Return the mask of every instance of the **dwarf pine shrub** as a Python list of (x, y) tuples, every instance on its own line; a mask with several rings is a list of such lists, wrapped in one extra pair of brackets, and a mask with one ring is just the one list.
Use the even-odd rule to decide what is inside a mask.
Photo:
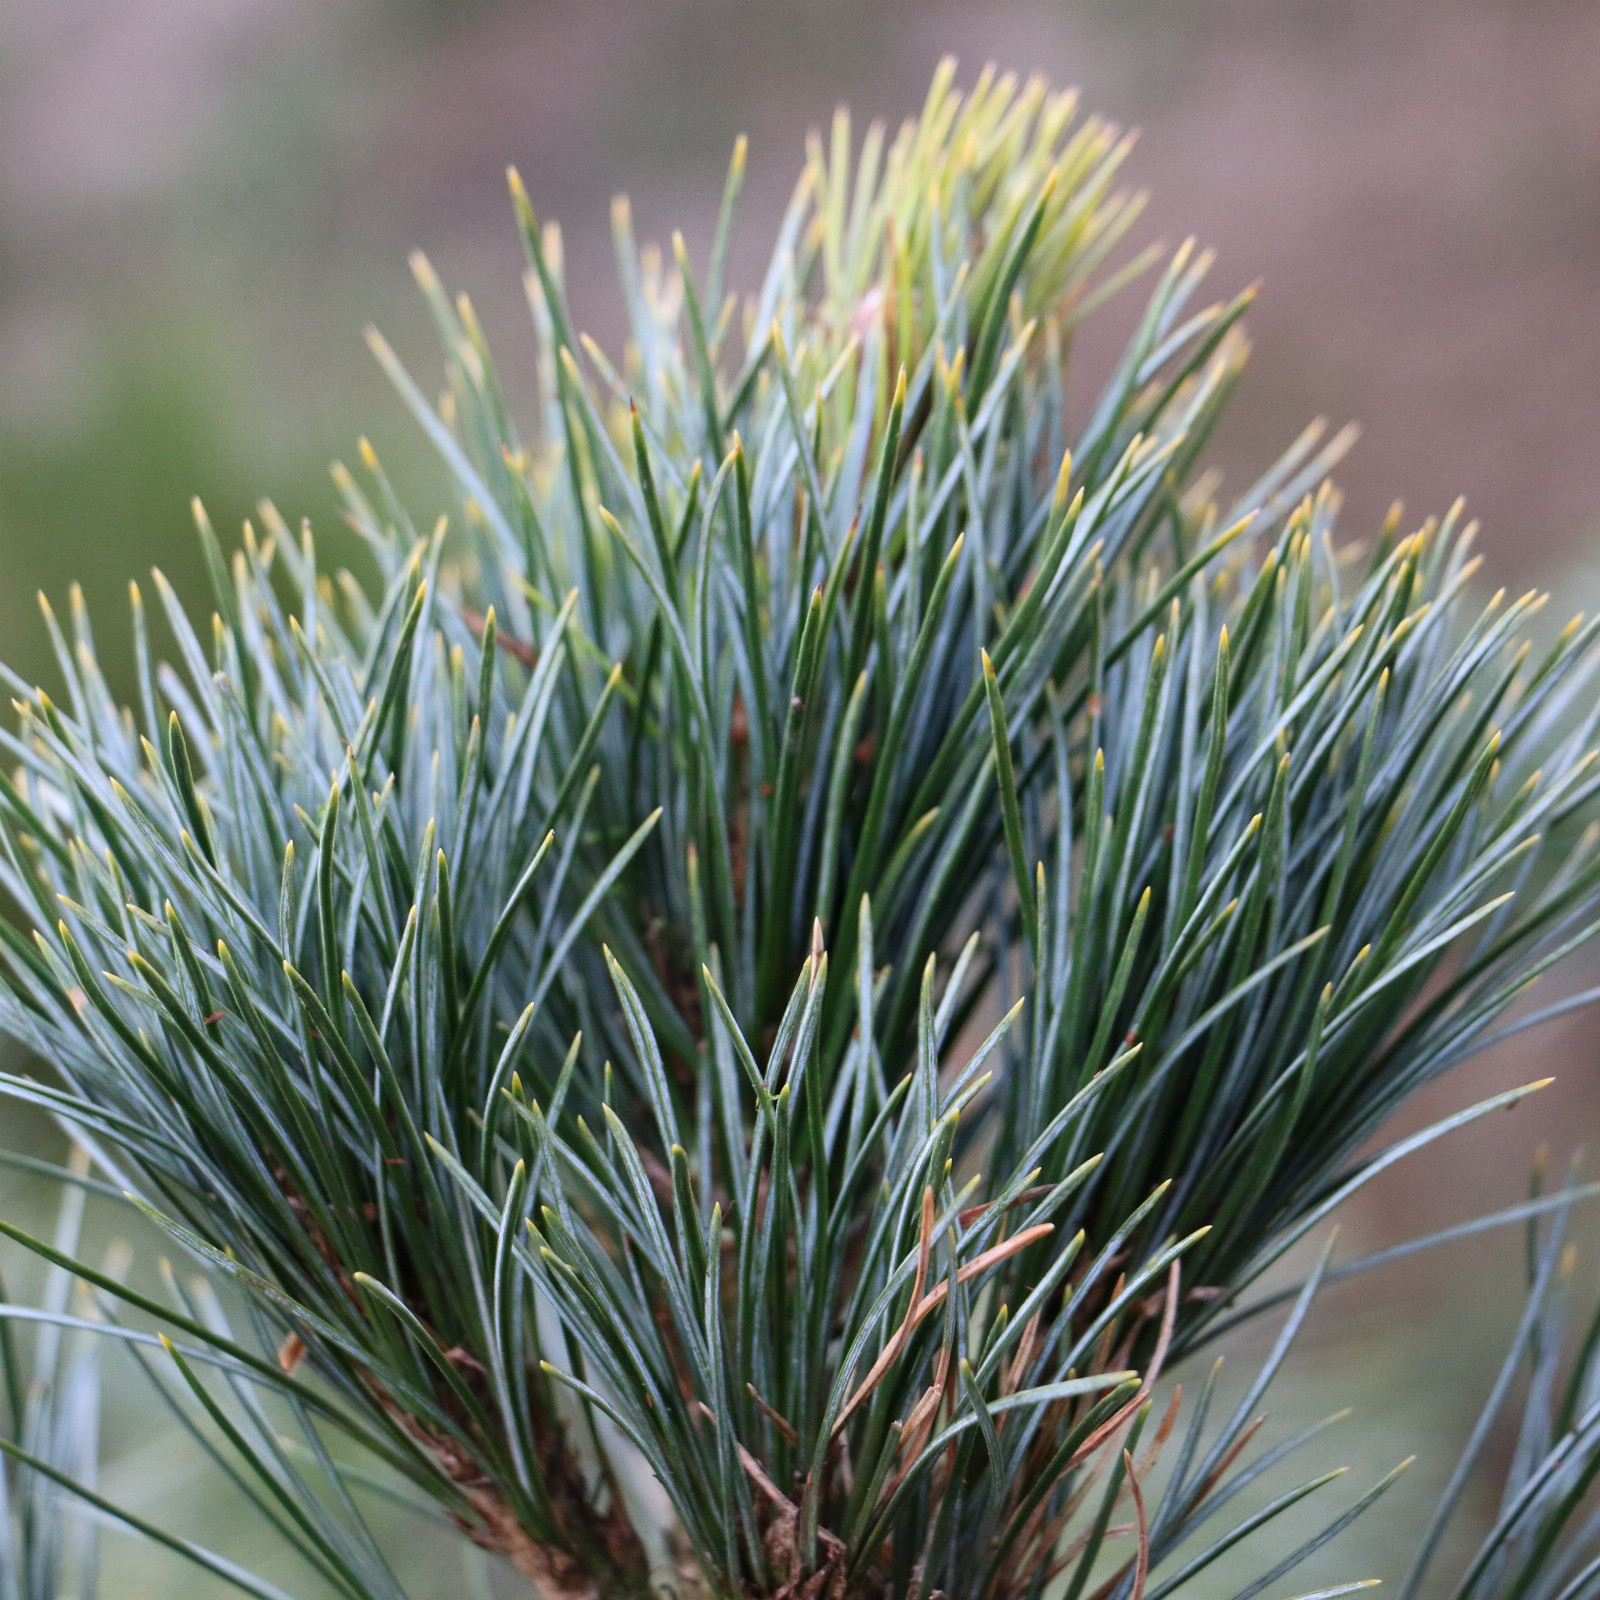
[[(560, 238), (511, 177), (539, 358), (538, 394), (506, 398), (472, 309), (415, 264), (445, 355), (444, 397), (434, 405), (376, 333), (371, 344), (456, 486), (447, 516), (413, 521), (370, 448), (336, 476), (368, 567), (331, 573), (269, 503), (231, 555), (198, 515), (215, 612), (192, 619), (157, 573), (154, 618), (134, 587), (137, 704), (115, 703), (75, 593), (52, 692), (19, 682), (0, 795), (1, 875), (26, 930), (4, 921), (0, 1024), (43, 1063), (3, 1089), (54, 1114), (89, 1153), (67, 1180), (130, 1199), (203, 1273), (162, 1300), (2, 1222), (57, 1272), (54, 1301), (4, 1315), (113, 1337), (332, 1594), (367, 1600), (406, 1592), (360, 1508), (371, 1481), (434, 1507), (554, 1600), (676, 1591), (802, 1599), (1161, 1600), (1329, 1479), (1289, 1477), (1242, 1522), (1218, 1514), (1310, 1433), (1250, 1455), (1256, 1405), (1325, 1275), (1251, 1300), (1250, 1287), (1362, 1183), (1423, 1142), (1528, 1092), (1521, 1086), (1386, 1148), (1372, 1141), (1407, 1095), (1485, 1044), (1510, 1004), (1597, 926), (1595, 626), (1576, 622), (1536, 653), (1527, 640), (1538, 597), (1480, 599), (1461, 513), (1341, 542), (1328, 472), (1349, 440), (1310, 428), (1236, 500), (1203, 467), (1206, 441), (1244, 364), (1246, 295), (1196, 310), (1210, 259), (1186, 246), (1159, 271), (1131, 340), (1091, 406), (1066, 389), (1074, 330), (1154, 262), (1111, 264), (1140, 206), (1118, 183), (1127, 143), (1064, 95), (987, 72), (963, 95), (948, 64), (901, 133), (813, 140), (761, 285), (742, 295), (724, 281), (744, 151), (736, 151), (708, 268), (635, 246), (625, 204), (613, 217), (629, 340), (614, 360), (572, 327)], [(1534, 1288), (1506, 1372), (1417, 1560), (1415, 1587), (1519, 1364), (1535, 1371), (1503, 1517), (1458, 1592), (1571, 1600), (1600, 1583), (1581, 1509), (1600, 1456), (1595, 1332), (1562, 1364), (1566, 1187), (1513, 1210), (1533, 1228)], [(106, 1502), (8, 1343), (10, 1497), (66, 1487), (253, 1595), (283, 1590)], [(1284, 1333), (1235, 1414), (1157, 1382), (1226, 1327), (1288, 1301)], [(34, 1552), (66, 1510), (9, 1518), (6, 1595), (66, 1593)], [(1266, 1540), (1251, 1597), (1348, 1524), (1392, 1473), (1298, 1546)]]

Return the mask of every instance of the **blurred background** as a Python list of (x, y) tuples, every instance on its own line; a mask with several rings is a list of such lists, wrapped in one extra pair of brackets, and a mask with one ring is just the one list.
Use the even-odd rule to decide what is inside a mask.
[[(1553, 622), (1600, 601), (1600, 9), (1589, 0), (853, 0), (755, 5), (723, 0), (4, 0), (0, 7), (0, 655), (31, 680), (52, 681), (34, 594), (83, 581), (108, 672), (127, 655), (126, 581), (158, 563), (188, 596), (202, 587), (187, 505), (198, 492), (225, 533), (264, 495), (316, 524), (326, 554), (344, 556), (326, 464), (366, 431), (427, 512), (431, 466), (359, 337), (371, 320), (425, 373), (432, 342), (404, 260), (414, 245), (474, 298), (512, 390), (531, 383), (531, 347), (503, 168), (518, 165), (541, 214), (564, 223), (571, 299), (580, 324), (611, 345), (622, 324), (610, 266), (609, 198), (629, 191), (642, 239), (682, 230), (703, 261), (734, 136), (750, 135), (750, 165), (733, 257), (733, 285), (750, 286), (797, 170), (803, 136), (848, 100), (861, 126), (915, 113), (938, 57), (954, 51), (966, 82), (986, 63), (1082, 86), (1085, 106), (1143, 131), (1129, 172), (1152, 196), (1136, 242), (1194, 235), (1217, 248), (1216, 293), (1262, 278), (1251, 368), (1213, 452), (1235, 482), (1264, 463), (1314, 414), (1361, 421), (1364, 438), (1341, 470), (1347, 537), (1367, 535), (1397, 496), (1417, 520), (1463, 493), (1480, 519), (1490, 585), (1551, 587)], [(1270, 1406), (1277, 1435), (1347, 1403), (1357, 1411), (1317, 1459), (1353, 1463), (1349, 1494), (1414, 1449), (1419, 1464), (1350, 1536), (1276, 1588), (1293, 1595), (1334, 1577), (1396, 1577), (1488, 1387), (1523, 1294), (1522, 1233), (1513, 1228), (1329, 1291)], [(1600, 1049), (1583, 1014), (1468, 1065), (1406, 1115), (1409, 1126), (1512, 1082), (1556, 1073), (1557, 1087), (1403, 1168), (1345, 1219), (1344, 1256), (1518, 1200), (1535, 1145), (1548, 1141), (1558, 1168), (1600, 1127)], [(111, 1366), (105, 1482), (112, 1495), (265, 1566), (307, 1597), (243, 1520), (200, 1461), (171, 1448), (163, 1421), (117, 1383)], [(221, 1593), (146, 1544), (111, 1537), (101, 1592), (121, 1596)], [(417, 1596), (484, 1592), (449, 1538), (397, 1523), (394, 1534)], [(27, 1226), (48, 1226), (49, 1188), (6, 1179), (0, 1206)], [(1440, 1560), (1440, 1578), (1494, 1511), (1491, 1470), (1468, 1496), (1468, 1526)], [(1105, 361), (1135, 310), (1131, 296), (1082, 342), (1086, 366)], [(6, 1109), (0, 1139), (54, 1156), (55, 1133)], [(1593, 1296), (1600, 1248), (1586, 1249), (1578, 1286)], [(1270, 1330), (1239, 1339), (1240, 1372)]]

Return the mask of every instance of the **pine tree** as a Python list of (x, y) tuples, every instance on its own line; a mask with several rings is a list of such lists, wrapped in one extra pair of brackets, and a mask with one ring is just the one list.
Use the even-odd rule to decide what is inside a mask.
[[(216, 1286), (157, 1300), (2, 1221), (86, 1298), (79, 1317), (118, 1341), (331, 1593), (363, 1600), (405, 1593), (356, 1502), (372, 1474), (434, 1505), (553, 1600), (677, 1591), (825, 1600), (860, 1595), (1159, 1600), (1328, 1480), (1289, 1480), (1264, 1511), (1222, 1528), (1209, 1520), (1310, 1433), (1246, 1459), (1257, 1401), (1330, 1269), (1327, 1248), (1301, 1289), (1250, 1298), (1251, 1287), (1362, 1184), (1418, 1146), (1529, 1092), (1518, 1087), (1370, 1155), (1373, 1138), (1408, 1094), (1488, 1043), (1508, 1006), (1597, 926), (1595, 625), (1576, 621), (1534, 654), (1535, 595), (1479, 603), (1463, 513), (1342, 543), (1328, 474), (1349, 440), (1312, 427), (1231, 503), (1203, 464), (1207, 439), (1245, 363), (1248, 293), (1196, 310), (1210, 258), (1186, 245), (1158, 271), (1134, 335), (1084, 417), (1066, 386), (1077, 325), (1159, 262), (1112, 264), (1140, 206), (1119, 183), (1128, 141), (1043, 85), (985, 73), (963, 94), (948, 63), (901, 133), (814, 139), (757, 293), (724, 281), (744, 153), (736, 149), (708, 268), (636, 247), (624, 203), (613, 218), (630, 337), (619, 365), (572, 328), (560, 238), (511, 176), (540, 359), (531, 433), (519, 432), (471, 306), (414, 263), (445, 352), (446, 391), (434, 406), (378, 334), (371, 344), (453, 479), (457, 501), (431, 531), (414, 524), (370, 447), (336, 477), (371, 570), (331, 573), (269, 503), (231, 556), (196, 509), (215, 613), (192, 620), (157, 573), (165, 665), (134, 586), (137, 705), (113, 700), (77, 592), (66, 628), (45, 608), (61, 690), (10, 681), (20, 716), (0, 790), (1, 877), (32, 932), (4, 923), (0, 1025), (48, 1065), (0, 1088), (55, 1115), (87, 1152), (66, 1182), (129, 1196)], [(1487, 1419), (1530, 1351), (1535, 1377), (1501, 1524), (1458, 1592), (1570, 1600), (1600, 1584), (1579, 1510), (1600, 1458), (1596, 1330), (1561, 1364), (1568, 1187), (1470, 1227), (1526, 1218), (1536, 1265), (1530, 1306)], [(7, 1522), (6, 1594), (63, 1593), (33, 1551), (60, 1535), (60, 1484), (257, 1596), (283, 1591), (108, 1504), (86, 1480), (81, 1407), (46, 1427), (8, 1339), (10, 1492), (48, 1508)], [(1230, 1326), (1288, 1300), (1283, 1334), (1236, 1415), (1156, 1384)], [(1392, 1473), (1245, 1591), (1274, 1583), (1384, 1492)], [(1487, 1421), (1418, 1556), (1419, 1582)]]

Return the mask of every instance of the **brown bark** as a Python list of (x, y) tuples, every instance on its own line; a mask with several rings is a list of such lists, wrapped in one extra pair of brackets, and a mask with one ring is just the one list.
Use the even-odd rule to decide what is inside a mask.
[(569, 1553), (537, 1541), (521, 1528), (506, 1506), (490, 1492), (467, 1491), (480, 1520), (465, 1530), (478, 1546), (507, 1557), (518, 1570), (532, 1580), (542, 1600), (612, 1600), (601, 1587), (596, 1575)]
[(648, 1593), (648, 1567), (643, 1547), (618, 1497), (604, 1513), (596, 1511), (585, 1494), (580, 1470), (556, 1424), (540, 1431), (540, 1469), (560, 1530), (594, 1560), (533, 1537), (520, 1523), (479, 1464), (450, 1439), (436, 1435), (398, 1407), (376, 1383), (373, 1390), (386, 1411), (424, 1447), (471, 1505), (474, 1516), (455, 1518), (460, 1529), (481, 1548), (504, 1557), (535, 1584), (542, 1600), (619, 1600)]

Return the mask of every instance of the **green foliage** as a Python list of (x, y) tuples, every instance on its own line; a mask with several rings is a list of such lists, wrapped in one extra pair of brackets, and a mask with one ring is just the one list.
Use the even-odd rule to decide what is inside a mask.
[[(56, 1479), (65, 1478), (92, 1494), (99, 1464), (100, 1340), (92, 1322), (96, 1312), (66, 1269), (52, 1268), (35, 1315), (42, 1320), (30, 1362), (25, 1360), (10, 1319), (0, 1326), (0, 1382), (3, 1386), (5, 1427), (0, 1434), (0, 1449), (19, 1464), (9, 1477), (0, 1474), (0, 1594), (11, 1600), (37, 1595), (92, 1597), (98, 1578), (98, 1544), (95, 1525), (71, 1499), (57, 1491)], [(80, 1183), (88, 1168), (87, 1152), (74, 1150), (53, 1233), (58, 1250), (75, 1252), (83, 1219), (85, 1195)], [(115, 1258), (107, 1264), (114, 1272), (121, 1263)], [(69, 1319), (78, 1325), (70, 1330), (61, 1325)]]
[(1500, 1372), (1425, 1534), (1402, 1591), (1407, 1600), (1418, 1592), (1475, 1463), (1520, 1371), (1527, 1367), (1527, 1391), (1498, 1511), (1488, 1534), (1452, 1590), (1457, 1600), (1470, 1596), (1574, 1600), (1593, 1591), (1600, 1569), (1595, 1543), (1600, 1519), (1584, 1502), (1600, 1468), (1600, 1312), (1583, 1328), (1574, 1352), (1565, 1349), (1577, 1254), (1564, 1238), (1570, 1207), (1580, 1194), (1570, 1179), (1556, 1196), (1549, 1230), (1542, 1229), (1537, 1199), (1527, 1207), (1528, 1299)]
[[(5, 1231), (182, 1336), (155, 1382), (329, 1586), (352, 1597), (401, 1593), (322, 1440), (341, 1432), (553, 1594), (642, 1593), (651, 1581), (788, 1597), (1066, 1594), (1156, 1600), (1327, 1480), (1314, 1478), (1201, 1546), (1189, 1537), (1300, 1440), (1240, 1467), (1254, 1405), (1311, 1305), (1323, 1257), (1245, 1407), (1213, 1428), (1208, 1396), (1146, 1428), (1161, 1365), (1211, 1338), (1258, 1276), (1375, 1171), (1523, 1089), (1358, 1159), (1406, 1095), (1481, 1045), (1494, 1018), (1596, 925), (1600, 862), (1575, 820), (1594, 809), (1594, 628), (1573, 624), (1538, 662), (1523, 639), (1536, 599), (1475, 607), (1459, 514), (1359, 550), (1335, 544), (1328, 470), (1346, 442), (1310, 429), (1232, 506), (1197, 463), (1244, 358), (1243, 297), (1194, 311), (1208, 261), (1185, 246), (1159, 277), (1128, 347), (1081, 424), (1066, 379), (1073, 328), (1140, 267), (1105, 268), (1138, 208), (1114, 183), (1126, 146), (1064, 97), (987, 75), (964, 97), (942, 68), (919, 122), (813, 146), (758, 294), (723, 295), (739, 151), (706, 278), (636, 249), (621, 207), (616, 240), (632, 335), (620, 370), (570, 326), (560, 245), (512, 178), (541, 353), (537, 419), (525, 443), (470, 308), (417, 268), (445, 350), (448, 392), (434, 409), (380, 338), (373, 345), (460, 487), (451, 519), (420, 535), (371, 453), (338, 480), (378, 578), (329, 577), (270, 505), (231, 558), (199, 515), (217, 612), (199, 631), (156, 575), (178, 666), (160, 665), (134, 590), (138, 707), (112, 702), (80, 600), (55, 640), (64, 697), (23, 685), (0, 803), (4, 883), (35, 935), (5, 925), (0, 1022), (53, 1069), (2, 1083), (93, 1139), (148, 1213), (244, 1302), (249, 1337), (193, 1303), (146, 1300), (6, 1224)], [(278, 1446), (265, 1404), (292, 1411), (316, 1475)], [(1350, 1510), (1243, 1593), (1254, 1594), (1348, 1522)]]

